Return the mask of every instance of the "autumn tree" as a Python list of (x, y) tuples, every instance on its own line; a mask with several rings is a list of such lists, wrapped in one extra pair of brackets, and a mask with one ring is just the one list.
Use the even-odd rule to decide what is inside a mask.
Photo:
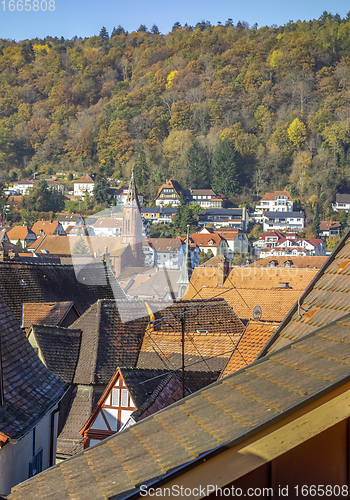
[(288, 128), (288, 136), (293, 145), (295, 150), (298, 150), (304, 142), (306, 138), (306, 128), (303, 122), (297, 118), (295, 118)]

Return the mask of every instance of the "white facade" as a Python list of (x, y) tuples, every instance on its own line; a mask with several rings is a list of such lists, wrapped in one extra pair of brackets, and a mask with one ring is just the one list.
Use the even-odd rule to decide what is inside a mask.
[(13, 183), (13, 186), (12, 191), (16, 192), (17, 194), (24, 195), (28, 194), (30, 189), (33, 188), (34, 184), (34, 181), (32, 180), (28, 180), (30, 181), (18, 181)]
[[(53, 449), (50, 451), (51, 427), (51, 414), (57, 408), (56, 404), (42, 419), (36, 426), (34, 431), (32, 430), (20, 439), (7, 442), (4, 446), (0, 448), (0, 495), (9, 495), (12, 487), (28, 479), (29, 478), (30, 462), (33, 461), (33, 449), (40, 462), (40, 455), (42, 455), (42, 471), (55, 463), (58, 419), (58, 413), (55, 413), (53, 433)], [(50, 464), (50, 452), (52, 456), (53, 462), (54, 463)]]
[(297, 231), (303, 231), (305, 224), (305, 215), (301, 212), (288, 212), (284, 213), (280, 212), (266, 212), (263, 216), (263, 227), (264, 231), (283, 230), (287, 230), (291, 229)]

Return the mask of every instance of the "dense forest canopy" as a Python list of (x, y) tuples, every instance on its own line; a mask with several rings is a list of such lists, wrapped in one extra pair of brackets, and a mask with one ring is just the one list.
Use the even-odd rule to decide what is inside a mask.
[[(185, 188), (208, 187), (249, 200), (267, 190), (288, 188), (294, 197), (306, 201), (316, 195), (321, 212), (325, 213), (336, 191), (350, 190), (350, 14), (344, 19), (325, 12), (320, 18), (305, 22), (290, 22), (286, 25), (261, 28), (230, 20), (223, 25), (212, 26), (203, 20), (194, 27), (175, 24), (171, 32), (163, 36), (155, 25), (149, 30), (143, 24), (136, 32), (128, 33), (120, 26), (110, 34), (103, 28), (99, 36), (68, 40), (50, 37), (17, 42), (0, 39), (0, 183), (27, 178), (33, 173), (74, 172), (81, 173), (94, 172), (116, 179), (127, 179), (132, 166), (143, 194), (151, 200), (160, 184), (168, 178), (176, 178)], [(225, 167), (226, 158), (231, 168)]]

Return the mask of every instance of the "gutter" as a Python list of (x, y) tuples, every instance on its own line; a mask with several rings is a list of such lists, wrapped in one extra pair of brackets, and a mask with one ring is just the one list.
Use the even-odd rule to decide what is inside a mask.
[(58, 403), (57, 408), (51, 412), (51, 416), (50, 437), (50, 446), (49, 463), (49, 467), (53, 466), (54, 464), (54, 444), (55, 438), (54, 440), (55, 430), (55, 417), (56, 413), (60, 412), (61, 408), (61, 399)]

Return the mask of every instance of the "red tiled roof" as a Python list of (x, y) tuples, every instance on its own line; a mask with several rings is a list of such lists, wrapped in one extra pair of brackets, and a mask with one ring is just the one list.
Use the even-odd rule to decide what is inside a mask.
[(277, 323), (267, 323), (252, 321), (250, 321), (245, 330), (236, 348), (219, 378), (221, 379), (253, 362), (274, 332), (279, 324)]
[(223, 239), (224, 238), (217, 234), (194, 233), (190, 236), (194, 243), (201, 247), (206, 246), (204, 247), (210, 246), (214, 247), (218, 246)]
[(288, 200), (292, 201), (292, 197), (290, 196), (289, 192), (285, 191), (276, 191), (271, 193), (267, 193), (260, 199), (265, 200), (275, 200), (277, 196), (286, 196)]
[(32, 235), (35, 236), (35, 233), (30, 229), (26, 226), (15, 226), (7, 232), (7, 235), (10, 240), (24, 240), (28, 235)]
[(72, 182), (76, 183), (94, 183), (94, 181), (90, 175), (88, 174), (85, 175), (79, 179), (75, 181)]
[(73, 306), (73, 301), (66, 301), (64, 302), (40, 303), (23, 303), (23, 314), (22, 327), (26, 328), (33, 324), (56, 326), (60, 325), (63, 320)]
[(340, 229), (341, 227), (341, 226), (340, 222), (336, 221), (321, 221), (320, 224), (320, 230), (323, 231), (331, 229)]
[(60, 223), (56, 221), (38, 221), (33, 225), (32, 230), (36, 235), (38, 235), (42, 232), (46, 234), (54, 234)]

